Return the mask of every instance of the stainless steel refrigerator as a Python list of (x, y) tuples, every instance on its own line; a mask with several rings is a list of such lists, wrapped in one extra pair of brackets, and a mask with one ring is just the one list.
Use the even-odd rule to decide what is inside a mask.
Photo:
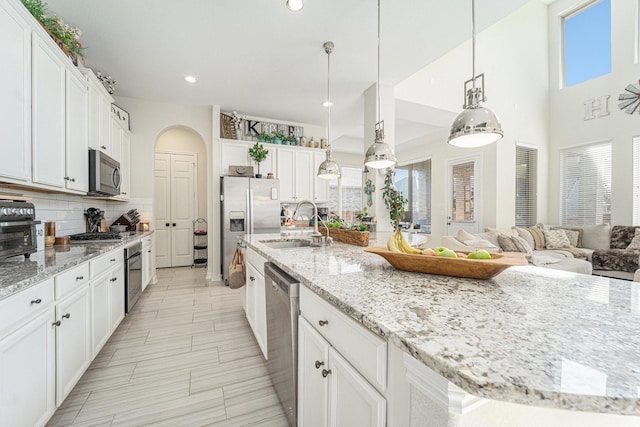
[(228, 279), (228, 269), (233, 257), (239, 237), (245, 234), (280, 233), (280, 185), (279, 180), (271, 179), (260, 179), (245, 177), (234, 177), (224, 176), (220, 178), (221, 202), (221, 244), (222, 262), (221, 269), (226, 283)]

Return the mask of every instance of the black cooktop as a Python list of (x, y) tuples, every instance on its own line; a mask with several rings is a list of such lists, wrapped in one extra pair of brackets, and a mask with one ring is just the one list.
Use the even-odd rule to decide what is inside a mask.
[(71, 240), (79, 241), (98, 240), (120, 240), (129, 235), (129, 233), (127, 233), (108, 231), (110, 232), (90, 232), (77, 234), (69, 236)]

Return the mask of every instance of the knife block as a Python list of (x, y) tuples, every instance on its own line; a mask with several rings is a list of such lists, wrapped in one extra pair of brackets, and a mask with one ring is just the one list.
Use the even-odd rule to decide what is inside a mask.
[(127, 226), (126, 231), (134, 232), (138, 231), (136, 229), (136, 224), (132, 223), (129, 218), (128, 219), (125, 215), (121, 215), (116, 221), (114, 221), (112, 225), (123, 225)]

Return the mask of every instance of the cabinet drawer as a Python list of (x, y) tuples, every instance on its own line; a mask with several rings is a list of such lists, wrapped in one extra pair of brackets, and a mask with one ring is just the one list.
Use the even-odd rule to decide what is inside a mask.
[(13, 295), (0, 302), (0, 338), (26, 323), (31, 315), (50, 305), (54, 300), (54, 279), (51, 278)]
[(140, 240), (143, 248), (148, 247), (152, 244), (152, 236), (150, 235), (148, 236), (147, 236)]
[(300, 311), (302, 316), (340, 353), (372, 384), (380, 391), (386, 390), (387, 368), (387, 343), (383, 340), (341, 312), (305, 286), (300, 286)]
[(246, 259), (245, 263), (251, 263), (254, 267), (260, 274), (264, 275), (264, 263), (267, 263), (266, 259), (259, 254), (255, 251), (249, 248), (245, 252)]
[(90, 261), (90, 277), (94, 279), (106, 271), (111, 267), (116, 265), (124, 260), (124, 249), (116, 249), (94, 260)]
[(65, 295), (67, 295), (77, 289), (81, 286), (87, 284), (89, 281), (89, 263), (86, 262), (82, 264), (55, 276), (55, 298), (58, 300)]

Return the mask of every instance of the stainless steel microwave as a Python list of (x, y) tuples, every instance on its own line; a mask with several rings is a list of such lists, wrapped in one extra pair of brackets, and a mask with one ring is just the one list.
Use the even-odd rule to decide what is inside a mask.
[(120, 194), (121, 175), (120, 174), (120, 163), (103, 153), (99, 150), (89, 149), (89, 188), (88, 195), (97, 196), (115, 196)]

